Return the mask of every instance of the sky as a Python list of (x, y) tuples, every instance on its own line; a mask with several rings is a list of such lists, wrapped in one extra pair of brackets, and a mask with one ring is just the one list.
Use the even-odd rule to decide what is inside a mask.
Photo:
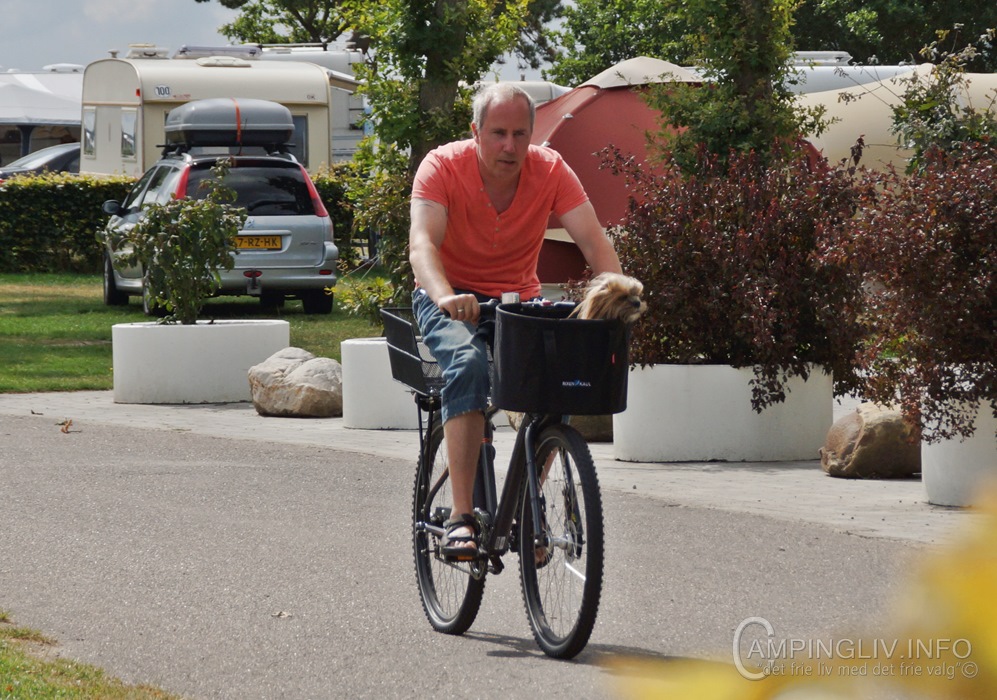
[(214, 46), (228, 45), (229, 40), (217, 33), (217, 28), (233, 19), (238, 12), (223, 7), (216, 2), (198, 3), (193, 0), (0, 0), (0, 71), (16, 70), (40, 70), (47, 65), (62, 63), (87, 64), (92, 61), (109, 56), (108, 50), (117, 49), (122, 57), (130, 43), (152, 43), (170, 49), (170, 55), (183, 45)]
[[(130, 43), (146, 43), (168, 48), (170, 55), (182, 46), (224, 46), (231, 43), (216, 30), (236, 18), (237, 11), (224, 8), (217, 2), (198, 3), (193, 0), (0, 0), (0, 73), (11, 70), (38, 71), (49, 65), (67, 63), (85, 66), (95, 60), (108, 57), (110, 50), (118, 50), (123, 58)], [(504, 79), (519, 79), (513, 62), (500, 70)], [(528, 79), (538, 79), (531, 70)]]

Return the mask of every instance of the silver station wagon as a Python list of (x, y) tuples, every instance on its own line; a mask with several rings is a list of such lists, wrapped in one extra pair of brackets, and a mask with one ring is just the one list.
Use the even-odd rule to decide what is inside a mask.
[[(334, 243), (332, 222), (307, 171), (290, 155), (259, 142), (282, 140), (293, 128), (287, 113), (287, 130), (271, 128), (265, 135), (253, 134), (252, 125), (267, 122), (258, 115), (237, 132), (240, 143), (235, 147), (224, 130), (191, 128), (191, 122), (209, 116), (213, 124), (224, 123), (218, 112), (228, 104), (229, 100), (202, 100), (171, 111), (167, 124), (167, 140), (176, 142), (167, 146), (163, 158), (145, 173), (122, 202), (106, 201), (104, 211), (111, 216), (104, 231), (104, 300), (106, 305), (126, 305), (129, 296), (141, 296), (146, 313), (153, 313), (144, 290), (144, 272), (140, 267), (123, 265), (121, 251), (112, 248), (123, 232), (136, 225), (149, 205), (168, 202), (170, 198), (206, 196), (199, 183), (212, 176), (211, 170), (221, 156), (230, 160), (231, 166), (223, 184), (236, 192), (235, 206), (246, 208), (247, 219), (237, 239), (233, 270), (221, 271), (220, 295), (254, 295), (266, 304), (281, 305), (288, 298), (301, 299), (306, 314), (323, 314), (332, 311), (333, 297), (324, 290), (335, 285), (338, 250)], [(237, 115), (254, 115), (253, 106), (285, 108), (270, 102), (243, 100)], [(237, 155), (257, 150), (260, 155)]]

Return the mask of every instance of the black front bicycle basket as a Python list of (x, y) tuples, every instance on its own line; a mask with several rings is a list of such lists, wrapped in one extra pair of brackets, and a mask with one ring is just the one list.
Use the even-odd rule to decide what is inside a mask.
[(498, 307), (494, 355), (496, 376), (492, 392), (494, 405), (505, 410), (553, 414), (594, 415), (618, 413), (626, 409), (628, 366), (628, 327), (620, 321), (567, 319), (573, 307), (564, 305), (540, 306), (517, 304), (505, 304)]

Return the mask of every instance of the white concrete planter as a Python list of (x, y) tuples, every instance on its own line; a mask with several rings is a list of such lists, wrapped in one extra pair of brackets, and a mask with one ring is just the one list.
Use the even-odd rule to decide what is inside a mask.
[[(341, 344), (343, 387), (343, 424), (345, 428), (364, 429), (418, 429), (418, 415), (413, 392), (404, 385), (394, 380), (391, 371), (386, 340), (383, 336), (345, 340)], [(498, 428), (509, 424), (504, 412), (500, 411), (493, 417), (493, 422)]]
[(978, 504), (980, 494), (984, 491), (986, 482), (997, 483), (997, 420), (987, 404), (982, 404), (978, 411), (974, 434), (966, 440), (952, 439), (930, 444), (921, 443), (922, 481), (928, 502), (936, 505), (965, 507)]
[(112, 342), (114, 385), (114, 402), (119, 403), (152, 404), (217, 403), (251, 401), (248, 369), (290, 345), (288, 322), (276, 320), (218, 320), (212, 322), (199, 322), (195, 325), (163, 325), (153, 322), (117, 324), (112, 327)]
[(795, 377), (789, 382), (786, 402), (755, 413), (750, 407), (752, 369), (717, 365), (657, 365), (629, 370), (628, 410), (614, 417), (614, 453), (617, 460), (643, 462), (710, 461), (778, 461), (815, 459), (833, 421), (833, 384), (829, 374), (815, 371), (807, 381)]
[(385, 337), (346, 340), (341, 343), (343, 382), (343, 425), (348, 428), (365, 429), (414, 429), (418, 427), (417, 410), (412, 393), (404, 385), (394, 380), (392, 376)]

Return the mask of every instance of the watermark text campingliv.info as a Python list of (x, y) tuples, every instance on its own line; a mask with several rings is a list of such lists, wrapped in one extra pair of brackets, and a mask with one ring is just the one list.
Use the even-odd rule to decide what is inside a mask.
[(926, 639), (904, 638), (833, 638), (811, 639), (779, 637), (773, 625), (763, 617), (750, 617), (742, 621), (735, 630), (733, 641), (733, 660), (738, 671), (745, 679), (758, 680), (771, 676), (911, 676), (935, 676), (952, 679), (956, 677), (974, 678), (980, 670), (972, 658), (972, 643), (967, 639), (940, 638)]

